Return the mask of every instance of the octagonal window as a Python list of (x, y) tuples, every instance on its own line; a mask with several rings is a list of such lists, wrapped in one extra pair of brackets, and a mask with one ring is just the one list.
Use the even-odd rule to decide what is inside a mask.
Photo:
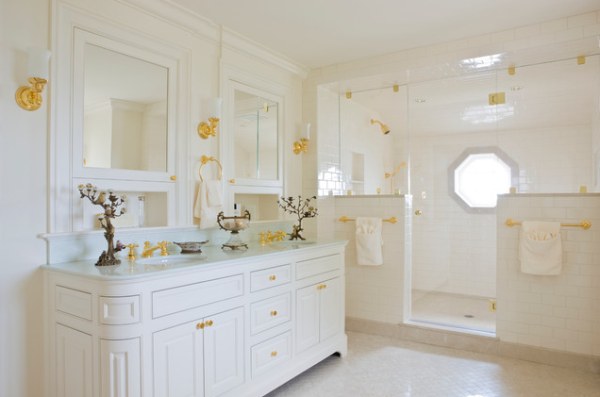
[(511, 186), (516, 186), (518, 174), (518, 167), (516, 162), (498, 148), (493, 147), (485, 148), (472, 148), (465, 150), (449, 168), (450, 193), (462, 207), (471, 212), (491, 212), (496, 207), (498, 194), (508, 193)]

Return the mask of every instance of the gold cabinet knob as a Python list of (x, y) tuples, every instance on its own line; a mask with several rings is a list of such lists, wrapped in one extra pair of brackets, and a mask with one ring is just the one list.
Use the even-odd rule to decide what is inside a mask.
[(205, 325), (204, 322), (201, 322), (196, 324), (196, 329), (204, 329)]
[(422, 211), (420, 210), (416, 210), (415, 213), (416, 216), (418, 216), (422, 215)]
[(206, 322), (206, 326), (210, 327), (211, 326), (213, 325), (213, 321), (211, 320), (207, 320)]
[(273, 318), (274, 317), (278, 315), (278, 312), (275, 310), (274, 310), (270, 312), (270, 314)]
[(276, 351), (272, 351), (271, 353), (271, 357), (276, 357), (278, 354), (278, 352)]
[(322, 289), (326, 289), (327, 288), (327, 284), (323, 284), (322, 287)]
[(176, 175), (172, 175), (171, 177), (170, 175), (170, 180), (175, 181), (177, 180), (177, 176)]
[(269, 281), (275, 281), (277, 277), (275, 276), (277, 275), (270, 275), (269, 277)]
[(235, 179), (231, 178), (233, 179), (229, 179), (229, 183), (231, 184), (235, 184)]

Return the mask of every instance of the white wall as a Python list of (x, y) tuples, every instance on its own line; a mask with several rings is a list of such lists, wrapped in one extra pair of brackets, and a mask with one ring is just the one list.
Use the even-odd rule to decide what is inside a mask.
[[(600, 306), (600, 235), (596, 229), (600, 223), (600, 194), (578, 195), (533, 195), (509, 195), (500, 197), (498, 211), (498, 260), (497, 271), (498, 287), (497, 336), (504, 341), (589, 355), (600, 356), (600, 318), (597, 311)], [(593, 227), (588, 230), (571, 227), (561, 227), (563, 253), (563, 266), (561, 274), (554, 276), (541, 276), (521, 273), (518, 257), (519, 227), (506, 227), (503, 222), (507, 218), (522, 220), (532, 219), (568, 223), (577, 223), (585, 219), (591, 221)]]
[[(364, 319), (393, 324), (398, 324), (403, 321), (404, 309), (403, 305), (404, 283), (404, 262), (405, 218), (406, 202), (403, 196), (370, 197), (346, 196), (322, 198), (318, 199), (319, 217), (319, 235), (323, 238), (347, 239), (346, 256), (346, 315), (353, 318)], [(341, 223), (338, 219), (342, 216), (354, 218), (361, 216), (378, 217), (384, 219), (395, 217), (399, 221), (395, 224), (384, 222), (382, 234), (384, 243), (382, 250), (384, 263), (379, 266), (359, 266), (356, 261), (355, 234), (355, 222)]]
[[(48, 48), (48, 17), (49, 5), (48, 1), (18, 0), (0, 2), (0, 248), (3, 255), (0, 267), (0, 396), (43, 396), (43, 356), (44, 324), (42, 310), (42, 279), (37, 267), (45, 261), (45, 243), (35, 235), (46, 231), (47, 157), (47, 128), (48, 102), (43, 103), (41, 110), (30, 112), (19, 108), (14, 100), (14, 94), (18, 87), (27, 82), (25, 49), (29, 46)], [(46, 89), (44, 98), (48, 97)]]

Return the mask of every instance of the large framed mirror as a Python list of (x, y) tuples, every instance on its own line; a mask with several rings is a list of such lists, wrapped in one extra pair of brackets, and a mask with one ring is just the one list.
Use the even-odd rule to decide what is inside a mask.
[(282, 145), (281, 122), (281, 98), (276, 95), (236, 82), (231, 82), (230, 91), (232, 110), (230, 123), (231, 135), (231, 152), (233, 178), (236, 185), (271, 186), (282, 186), (282, 158), (281, 151)]
[(172, 60), (158, 54), (79, 29), (74, 30), (74, 75), (73, 171), (75, 177), (169, 181), (169, 176), (174, 175), (175, 139), (174, 125), (169, 114), (173, 115), (175, 65)]

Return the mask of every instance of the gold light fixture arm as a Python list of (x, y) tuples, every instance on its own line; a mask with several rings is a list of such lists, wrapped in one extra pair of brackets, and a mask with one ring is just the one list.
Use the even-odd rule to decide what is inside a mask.
[(309, 139), (305, 138), (301, 138), (299, 141), (295, 141), (293, 144), (293, 153), (297, 155), (303, 153), (307, 153), (308, 149), (308, 147)]
[(211, 136), (215, 137), (216, 135), (218, 124), (219, 126), (220, 119), (216, 117), (211, 117), (208, 119), (208, 123), (203, 121), (199, 124), (197, 129), (199, 136), (203, 139), (207, 139)]
[(33, 111), (39, 109), (42, 103), (42, 93), (46, 84), (47, 84), (47, 80), (43, 78), (32, 77), (28, 80), (31, 86), (22, 86), (16, 91), (15, 95), (15, 99), (18, 105), (22, 108), (29, 111)]

